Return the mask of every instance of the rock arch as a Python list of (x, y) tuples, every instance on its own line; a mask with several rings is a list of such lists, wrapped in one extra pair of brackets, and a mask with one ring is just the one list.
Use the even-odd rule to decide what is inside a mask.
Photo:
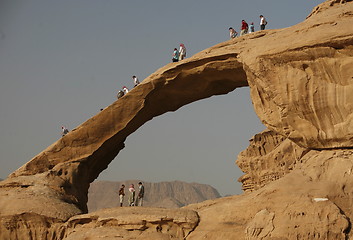
[(225, 94), (239, 87), (248, 86), (247, 78), (242, 64), (237, 59), (237, 53), (228, 53), (220, 55), (210, 56), (201, 59), (191, 58), (178, 63), (168, 64), (150, 76), (126, 95), (75, 129), (42, 152), (18, 170), (11, 174), (10, 178), (45, 174), (49, 184), (59, 188), (62, 194), (71, 199), (83, 212), (87, 212), (87, 192), (89, 186), (108, 165), (124, 147), (124, 142), (127, 137), (145, 123), (154, 117), (169, 111), (174, 111), (189, 103), (215, 95)]
[[(167, 111), (174, 111), (188, 103), (215, 95), (228, 93), (238, 87), (249, 86), (255, 110), (262, 122), (272, 131), (309, 152), (296, 168), (281, 179), (266, 187), (260, 184), (255, 196), (250, 194), (233, 199), (232, 214), (218, 217), (219, 207), (206, 206), (200, 217), (207, 220), (200, 223), (192, 234), (191, 239), (201, 239), (206, 233), (216, 237), (243, 236), (247, 225), (256, 213), (256, 219), (247, 229), (248, 238), (256, 238), (264, 227), (272, 237), (293, 238), (300, 236), (330, 236), (335, 239), (344, 239), (351, 235), (352, 203), (352, 150), (339, 150), (353, 147), (353, 67), (353, 32), (352, 23), (353, 1), (330, 0), (320, 5), (304, 22), (290, 28), (258, 32), (219, 44), (179, 63), (167, 65), (150, 76), (123, 98), (117, 101), (52, 145), (0, 183), (0, 213), (3, 229), (13, 222), (27, 221), (26, 216), (32, 216), (40, 223), (44, 218), (63, 222), (73, 216), (86, 211), (87, 191), (89, 185), (119, 152), (123, 148), (126, 137), (147, 121)], [(328, 208), (323, 208), (312, 199), (312, 188), (319, 197), (326, 196)], [(270, 218), (269, 225), (258, 228), (257, 219)], [(330, 214), (334, 222), (322, 223), (320, 219), (327, 219)], [(274, 219), (272, 212), (265, 212), (260, 210), (270, 208), (277, 214)], [(229, 208), (230, 198), (221, 200)], [(228, 224), (233, 231), (222, 231)], [(317, 225), (314, 230), (310, 228), (313, 222)], [(242, 217), (236, 218), (245, 209)], [(45, 222), (43, 232), (48, 227)], [(300, 210), (304, 206), (307, 212)], [(280, 199), (276, 204), (273, 199)], [(341, 225), (334, 224), (339, 220)]]

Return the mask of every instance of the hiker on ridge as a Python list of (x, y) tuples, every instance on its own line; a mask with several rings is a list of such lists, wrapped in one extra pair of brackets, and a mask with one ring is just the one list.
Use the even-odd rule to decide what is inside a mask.
[(117, 94), (117, 98), (119, 99), (125, 95), (123, 90), (119, 90), (119, 92)]
[(242, 23), (240, 36), (242, 36), (248, 33), (248, 25), (246, 21), (244, 20), (242, 20)]
[(62, 128), (62, 137), (64, 137), (68, 132), (69, 134), (69, 130), (64, 126), (60, 127)]
[(122, 89), (124, 93), (125, 96), (129, 91), (128, 88), (125, 86), (124, 85)]
[(135, 87), (140, 83), (137, 77), (135, 76), (136, 75), (132, 76), (132, 78), (134, 82), (134, 87)]
[(260, 28), (261, 30), (265, 30), (265, 26), (267, 25), (267, 22), (264, 16), (262, 15), (258, 16), (260, 17)]
[(177, 49), (178, 48), (174, 48), (173, 54), (172, 57), (173, 55), (172, 62), (178, 62), (179, 60), (179, 53)]
[(249, 33), (251, 33), (255, 32), (254, 23), (252, 22), (249, 29)]
[(230, 37), (231, 39), (236, 37), (238, 33), (231, 27), (229, 27), (229, 31)]
[(179, 56), (179, 60), (183, 60), (186, 56), (186, 48), (184, 44), (182, 43), (180, 43)]

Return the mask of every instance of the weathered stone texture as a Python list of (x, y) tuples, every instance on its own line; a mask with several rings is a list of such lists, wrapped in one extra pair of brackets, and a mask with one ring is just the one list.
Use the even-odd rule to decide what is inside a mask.
[(302, 158), (309, 150), (300, 147), (290, 140), (270, 130), (266, 130), (261, 133), (257, 134), (250, 140), (250, 144), (248, 148), (239, 154), (236, 163), (242, 171), (247, 173), (238, 179), (242, 183), (244, 192), (253, 191), (263, 187), (265, 185), (282, 177), (294, 169), (297, 163), (300, 163)]
[[(240, 154), (238, 162), (247, 174), (241, 179), (248, 194), (211, 201), (188, 207), (199, 214), (199, 223), (192, 232), (195, 221), (175, 222), (175, 216), (168, 222), (146, 221), (146, 226), (139, 221), (138, 226), (152, 230), (143, 233), (141, 228), (133, 228), (131, 234), (143, 235), (147, 239), (182, 239), (191, 231), (187, 239), (346, 239), (353, 237), (351, 229), (353, 189), (353, 152), (347, 149), (353, 148), (353, 1), (331, 0), (319, 5), (304, 22), (286, 29), (260, 31), (216, 45), (180, 62), (168, 64), (151, 75), (126, 95), (49, 147), (0, 183), (0, 239), (23, 239), (38, 238), (49, 239), (78, 238), (87, 233), (87, 240), (109, 231), (115, 236), (117, 229), (102, 227), (101, 214), (107, 216), (105, 212), (81, 216), (76, 215), (87, 212), (87, 193), (89, 185), (108, 165), (124, 146), (126, 137), (152, 118), (168, 111), (174, 111), (186, 104), (214, 95), (225, 94), (239, 87), (249, 86), (255, 111), (261, 120), (271, 132), (265, 132), (256, 136), (247, 150)], [(115, 227), (120, 224), (113, 210), (108, 223)], [(162, 229), (172, 229), (164, 233), (156, 232), (158, 225), (163, 225)], [(137, 219), (146, 219), (140, 215)]]

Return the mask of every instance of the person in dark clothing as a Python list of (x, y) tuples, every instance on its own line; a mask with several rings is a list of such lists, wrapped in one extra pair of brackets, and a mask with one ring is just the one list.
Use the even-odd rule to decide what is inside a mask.
[(139, 182), (138, 184), (139, 186), (139, 190), (137, 198), (137, 206), (141, 206), (143, 205), (144, 191), (144, 187), (142, 183), (143, 182)]
[(124, 206), (123, 205), (124, 198), (125, 194), (125, 189), (124, 191), (125, 186), (123, 183), (120, 189), (119, 188), (119, 193), (120, 207)]

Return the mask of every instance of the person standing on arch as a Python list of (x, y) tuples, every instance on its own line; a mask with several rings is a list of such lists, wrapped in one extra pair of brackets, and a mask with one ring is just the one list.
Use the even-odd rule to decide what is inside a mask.
[(179, 55), (179, 59), (180, 61), (184, 59), (186, 56), (186, 48), (184, 44), (182, 43), (180, 43)]
[(125, 86), (124, 85), (122, 89), (124, 93), (125, 96), (129, 91), (128, 88)]
[(255, 32), (255, 30), (254, 23), (252, 22), (249, 29), (249, 33), (251, 33)]
[(135, 75), (133, 76), (132, 77), (134, 83), (134, 87), (135, 87), (140, 83), (137, 77)]
[(261, 30), (265, 30), (265, 26), (267, 25), (267, 22), (264, 16), (262, 15), (258, 16), (260, 17), (260, 28)]
[(232, 39), (236, 37), (238, 33), (233, 29), (235, 28), (229, 27), (229, 31), (230, 39)]
[(178, 62), (179, 60), (179, 53), (177, 48), (174, 48), (172, 62)]
[(244, 20), (242, 20), (241, 31), (240, 36), (242, 36), (248, 33), (248, 25), (246, 21)]
[(69, 131), (65, 126), (60, 127), (62, 128), (62, 137), (63, 137), (70, 132)]

